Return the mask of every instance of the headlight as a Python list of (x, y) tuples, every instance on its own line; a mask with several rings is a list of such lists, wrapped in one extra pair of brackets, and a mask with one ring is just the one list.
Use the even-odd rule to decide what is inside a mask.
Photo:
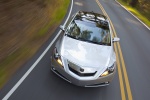
[(114, 72), (115, 66), (115, 62), (112, 66), (108, 67), (108, 69), (109, 73), (110, 73)]
[(62, 62), (61, 57), (58, 53), (56, 47), (54, 50), (54, 57), (58, 63), (62, 66), (63, 66)]
[(114, 72), (115, 66), (115, 62), (114, 64), (106, 69), (106, 71), (105, 71), (100, 75), (101, 77), (106, 76), (109, 74)]
[(109, 73), (109, 71), (107, 70), (102, 74), (100, 75), (103, 76), (107, 76)]

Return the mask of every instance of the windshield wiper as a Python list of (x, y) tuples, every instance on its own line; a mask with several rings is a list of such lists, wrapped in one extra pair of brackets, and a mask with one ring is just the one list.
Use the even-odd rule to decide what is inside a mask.
[(89, 41), (83, 38), (79, 37), (76, 39), (83, 41)]
[(98, 42), (92, 41), (88, 41), (95, 44), (100, 44)]
[(103, 45), (105, 45), (110, 46), (110, 43), (99, 42), (101, 43), (98, 44)]
[(68, 34), (65, 34), (65, 36), (71, 37), (71, 38), (75, 39), (77, 38)]

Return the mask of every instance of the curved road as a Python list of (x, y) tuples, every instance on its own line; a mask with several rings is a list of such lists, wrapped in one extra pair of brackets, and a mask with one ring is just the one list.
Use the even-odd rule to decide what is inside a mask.
[[(103, 87), (93, 88), (89, 88), (79, 87), (66, 82), (51, 72), (50, 67), (50, 56), (54, 47), (55, 42), (52, 42), (55, 37), (60, 33), (58, 28), (45, 44), (41, 48), (34, 57), (27, 62), (10, 80), (4, 87), (4, 88), (0, 90), (0, 100), (8, 98), (10, 100), (133, 100), (149, 100), (150, 96), (150, 77), (149, 79), (150, 73), (150, 47), (149, 43), (150, 35), (150, 31), (142, 24), (124, 9), (117, 3), (113, 0), (73, 0), (73, 6), (70, 5), (71, 11), (71, 16), (76, 12), (80, 10), (88, 11), (92, 11), (108, 15), (112, 22), (112, 30), (114, 27), (114, 35), (121, 38), (120, 43), (116, 43), (115, 46), (116, 53), (118, 56), (118, 71), (115, 76), (113, 81), (111, 82), (109, 86)], [(28, 71), (31, 66), (35, 66), (31, 72), (26, 78), (22, 76)], [(50, 48), (42, 57), (41, 55), (50, 44), (52, 44)], [(63, 22), (64, 23), (70, 13), (69, 14), (70, 8), (66, 17)], [(41, 56), (41, 60), (37, 59)], [(15, 86), (16, 83), (20, 85)], [(38, 63), (34, 63), (38, 60)]]

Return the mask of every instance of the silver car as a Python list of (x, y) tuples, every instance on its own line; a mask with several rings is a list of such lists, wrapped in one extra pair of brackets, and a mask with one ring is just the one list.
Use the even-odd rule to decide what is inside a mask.
[(59, 38), (55, 45), (55, 47), (53, 51), (53, 55), (51, 57), (51, 70), (56, 74), (65, 80), (73, 84), (80, 86), (89, 87), (93, 87), (104, 86), (109, 85), (109, 84), (113, 78), (116, 71), (116, 57), (113, 46), (113, 42), (115, 42), (119, 41), (119, 38), (115, 37), (116, 38), (112, 38), (112, 30), (109, 23), (108, 19), (104, 15), (92, 12), (90, 12), (78, 11), (65, 26), (60, 26), (63, 35)]

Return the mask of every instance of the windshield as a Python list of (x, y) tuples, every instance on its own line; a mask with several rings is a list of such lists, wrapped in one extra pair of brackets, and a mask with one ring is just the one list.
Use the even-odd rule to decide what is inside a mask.
[(81, 19), (83, 20), (79, 19), (74, 19), (68, 27), (66, 31), (67, 34), (66, 35), (72, 38), (79, 40), (88, 42), (102, 45), (111, 45), (111, 41), (108, 24), (107, 27), (103, 25), (102, 24), (101, 22), (97, 22), (89, 20), (85, 19), (87, 20)]

